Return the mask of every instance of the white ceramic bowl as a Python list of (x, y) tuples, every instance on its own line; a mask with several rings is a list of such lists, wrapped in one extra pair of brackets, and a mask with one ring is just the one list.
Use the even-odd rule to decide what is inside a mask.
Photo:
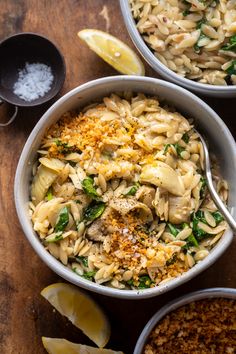
[(120, 0), (120, 5), (126, 27), (133, 42), (140, 53), (143, 57), (156, 72), (164, 78), (169, 81), (173, 82), (190, 90), (206, 96), (225, 97), (236, 97), (236, 85), (232, 86), (218, 86), (206, 84), (199, 83), (189, 79), (182, 77), (173, 71), (163, 64), (161, 62), (153, 53), (143, 39), (137, 28), (130, 9), (129, 0)]
[(166, 316), (170, 312), (174, 311), (180, 307), (188, 304), (194, 301), (213, 298), (219, 298), (236, 299), (236, 289), (230, 288), (210, 288), (201, 290), (190, 293), (172, 301), (164, 306), (154, 314), (152, 318), (148, 322), (141, 333), (136, 344), (133, 354), (142, 354), (146, 343), (149, 336), (152, 331), (156, 326), (160, 320)]
[(24, 232), (28, 240), (41, 259), (53, 270), (62, 277), (75, 284), (86, 289), (106, 295), (115, 297), (136, 299), (152, 297), (163, 293), (189, 280), (211, 265), (224, 252), (231, 242), (233, 236), (230, 230), (226, 231), (224, 235), (219, 242), (211, 252), (209, 256), (180, 277), (160, 286), (154, 288), (142, 290), (123, 290), (115, 289), (94, 283), (79, 276), (66, 267), (47, 252), (34, 231), (28, 213), (28, 208), (29, 192), (32, 169), (32, 165), (36, 158), (36, 153), (42, 138), (49, 127), (58, 120), (64, 112), (77, 108), (108, 95), (113, 92), (126, 91), (142, 92), (149, 95), (155, 95), (165, 100), (175, 107), (187, 117), (194, 117), (197, 125), (208, 138), (211, 146), (219, 158), (223, 175), (229, 183), (230, 191), (229, 202), (229, 206), (235, 208), (236, 194), (235, 186), (236, 174), (236, 153), (235, 142), (229, 131), (223, 122), (215, 112), (199, 98), (186, 90), (173, 84), (160, 80), (150, 78), (131, 76), (115, 76), (100, 79), (89, 82), (74, 89), (58, 100), (43, 116), (37, 124), (28, 139), (22, 152), (17, 168), (15, 180), (15, 200), (18, 216)]

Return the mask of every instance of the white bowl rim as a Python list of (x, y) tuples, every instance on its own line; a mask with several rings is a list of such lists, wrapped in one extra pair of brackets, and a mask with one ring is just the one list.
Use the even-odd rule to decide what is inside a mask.
[(133, 18), (129, 4), (129, 0), (120, 0), (121, 13), (122, 11), (124, 21), (131, 38), (137, 49), (143, 57), (153, 69), (166, 79), (185, 87), (191, 90), (195, 90), (202, 94), (211, 93), (220, 94), (218, 93), (227, 94), (236, 94), (236, 85), (227, 86), (213, 85), (200, 83), (190, 79), (182, 77), (170, 69), (166, 66), (157, 58), (155, 56), (150, 49), (143, 39), (136, 26), (134, 18)]
[(21, 200), (21, 188), (17, 188), (20, 184), (24, 171), (24, 167), (28, 153), (35, 138), (41, 129), (45, 129), (44, 126), (51, 114), (60, 106), (69, 99), (87, 89), (94, 87), (99, 87), (100, 85), (115, 81), (132, 81), (141, 82), (145, 81), (151, 85), (162, 86), (168, 87), (181, 92), (185, 94), (186, 98), (192, 98), (210, 114), (217, 122), (224, 133), (227, 137), (231, 144), (235, 145), (234, 140), (228, 128), (218, 115), (203, 101), (197, 96), (183, 88), (171, 83), (158, 79), (148, 77), (136, 76), (126, 76), (121, 75), (117, 76), (106, 77), (90, 81), (75, 88), (68, 92), (57, 101), (45, 112), (32, 131), (26, 142), (21, 154), (16, 171), (14, 186), (14, 193), (17, 215), (25, 235), (33, 248), (40, 258), (56, 273), (63, 278), (76, 285), (96, 293), (113, 297), (131, 299), (150, 298), (164, 293), (186, 282), (210, 266), (219, 258), (232, 242), (233, 234), (231, 230), (226, 230), (227, 234), (224, 240), (224, 244), (219, 247), (212, 248), (211, 254), (192, 268), (178, 277), (173, 279), (168, 282), (156, 287), (143, 290), (124, 290), (112, 288), (89, 281), (77, 275), (46, 251), (44, 247), (40, 242), (38, 237), (34, 235), (32, 227), (23, 210)]
[(163, 318), (169, 313), (179, 308), (192, 302), (201, 300), (206, 299), (219, 298), (236, 299), (236, 289), (232, 288), (220, 287), (214, 288), (207, 288), (188, 293), (169, 302), (158, 310), (151, 318), (147, 323), (143, 329), (137, 341), (133, 354), (142, 354), (144, 346), (148, 337), (152, 331), (159, 321)]

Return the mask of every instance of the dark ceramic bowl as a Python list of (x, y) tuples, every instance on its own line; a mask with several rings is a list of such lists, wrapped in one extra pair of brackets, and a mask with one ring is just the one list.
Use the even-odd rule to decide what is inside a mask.
[[(40, 105), (50, 100), (58, 94), (64, 82), (66, 72), (64, 59), (58, 48), (47, 38), (34, 33), (19, 33), (3, 40), (0, 44), (0, 99), (16, 106), (29, 107)], [(15, 83), (18, 79), (19, 71), (24, 68), (26, 63), (32, 64), (33, 63), (38, 63), (45, 64), (50, 67), (54, 78), (51, 86), (48, 92), (46, 92), (44, 96), (31, 101), (26, 101), (14, 94), (13, 89)]]

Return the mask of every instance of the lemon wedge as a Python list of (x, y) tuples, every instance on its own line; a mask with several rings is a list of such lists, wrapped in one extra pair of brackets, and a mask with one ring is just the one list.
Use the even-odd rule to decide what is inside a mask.
[(45, 349), (46, 349), (49, 354), (123, 354), (123, 353), (119, 351), (119, 352), (108, 349), (94, 348), (89, 346), (73, 343), (64, 339), (56, 338), (54, 338), (42, 337), (42, 341)]
[(133, 50), (123, 42), (115, 37), (105, 32), (99, 30), (91, 29), (85, 29), (78, 32), (78, 35), (82, 40), (86, 42), (89, 47), (105, 61), (113, 67), (118, 71), (123, 74), (130, 75), (145, 75), (145, 71), (143, 63)]
[(110, 337), (110, 326), (107, 318), (98, 305), (87, 295), (74, 286), (66, 283), (56, 283), (51, 285), (50, 285), (42, 290), (41, 295), (50, 302), (50, 304), (54, 306), (59, 313), (67, 317), (75, 326), (83, 331), (99, 348), (103, 348), (107, 343)]

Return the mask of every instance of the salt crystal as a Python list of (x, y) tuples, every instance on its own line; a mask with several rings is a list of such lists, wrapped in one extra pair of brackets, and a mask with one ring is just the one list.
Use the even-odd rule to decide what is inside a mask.
[(44, 96), (50, 89), (54, 78), (50, 67), (45, 64), (39, 63), (31, 63), (33, 64), (26, 63), (25, 67), (21, 70), (19, 70), (19, 76), (17, 82), (15, 82), (13, 89), (14, 94), (25, 101), (30, 102)]

